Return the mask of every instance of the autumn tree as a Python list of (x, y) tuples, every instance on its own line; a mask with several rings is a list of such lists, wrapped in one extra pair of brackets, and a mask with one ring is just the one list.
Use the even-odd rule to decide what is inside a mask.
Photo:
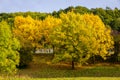
[(54, 28), (52, 35), (51, 33), (51, 38), (52, 42), (55, 47), (54, 49), (55, 55), (54, 62), (63, 61), (70, 61), (72, 66), (72, 69), (74, 69), (74, 66), (75, 62), (79, 62), (81, 65), (85, 63), (91, 57), (95, 55), (99, 55), (103, 58), (106, 59), (106, 56), (108, 56), (112, 54), (112, 52), (109, 52), (112, 50), (113, 46), (113, 41), (111, 35), (110, 36), (111, 30), (109, 28), (105, 27), (105, 26), (99, 17), (95, 15), (91, 14), (83, 14), (85, 15), (76, 14), (72, 12), (68, 12), (67, 14), (63, 13), (60, 16), (61, 21), (62, 19), (62, 24), (59, 26)]
[(15, 38), (14, 37), (11, 32), (10, 26), (5, 22), (3, 21), (1, 22), (0, 23), (0, 72), (4, 72), (13, 73), (16, 71), (16, 66), (19, 65), (19, 54), (17, 50), (19, 50), (20, 46), (19, 41)]
[(58, 26), (62, 23), (61, 19), (57, 18), (54, 18), (53, 16), (49, 16), (45, 18), (42, 22), (42, 26), (43, 30), (42, 32), (43, 36), (42, 34), (42, 38), (41, 42), (43, 47), (45, 48), (49, 47), (47, 48), (52, 48), (51, 39), (50, 38), (50, 34), (51, 34), (53, 29), (57, 26)]
[(32, 53), (34, 53), (36, 46), (37, 48), (39, 44), (38, 43), (38, 42), (41, 38), (42, 36), (40, 32), (42, 32), (39, 30), (42, 30), (41, 23), (41, 21), (38, 21), (33, 19), (29, 16), (25, 18), (26, 17), (21, 16), (17, 16), (16, 18), (15, 16), (15, 22), (14, 20), (15, 27), (13, 31), (16, 38), (20, 40), (21, 47), (20, 52), (20, 66), (24, 66), (28, 64), (32, 59)]
[(33, 59), (29, 57), (32, 57), (32, 53), (35, 53), (36, 50), (42, 48), (46, 48), (51, 47), (50, 42), (49, 36), (51, 32), (52, 28), (53, 28), (58, 25), (60, 24), (60, 20), (51, 16), (46, 17), (44, 20), (35, 20), (29, 16), (27, 17), (19, 16), (18, 15), (15, 19), (14, 25), (15, 24), (14, 35), (19, 39), (22, 46), (21, 51), (20, 49), (21, 59), (21, 65), (23, 65), (28, 63)]

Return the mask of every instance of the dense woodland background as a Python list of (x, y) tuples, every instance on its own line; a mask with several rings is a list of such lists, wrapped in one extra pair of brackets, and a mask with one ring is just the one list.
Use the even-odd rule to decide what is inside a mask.
[(12, 27), (12, 25), (14, 22), (14, 17), (18, 16), (22, 16), (27, 17), (28, 15), (32, 17), (34, 19), (41, 20), (45, 19), (46, 16), (51, 15), (55, 17), (59, 17), (59, 14), (63, 12), (66, 13), (70, 11), (75, 11), (73, 12), (83, 14), (88, 13), (92, 13), (96, 15), (100, 15), (99, 16), (102, 20), (104, 23), (104, 24), (108, 25), (114, 30), (120, 31), (119, 27), (120, 9), (117, 8), (113, 9), (112, 9), (108, 7), (105, 8), (107, 9), (99, 8), (95, 8), (89, 9), (85, 7), (79, 6), (77, 6), (75, 7), (72, 6), (65, 9), (61, 9), (58, 11), (53, 11), (52, 13), (48, 13), (34, 12), (29, 12), (31, 11), (25, 12), (21, 12), (7, 13), (0, 13), (0, 21), (4, 20), (7, 21)]

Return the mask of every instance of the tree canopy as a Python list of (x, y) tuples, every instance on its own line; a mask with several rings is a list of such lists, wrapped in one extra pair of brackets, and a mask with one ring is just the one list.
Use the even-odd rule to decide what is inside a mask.
[(20, 45), (18, 40), (14, 37), (9, 26), (6, 22), (2, 21), (1, 23), (0, 21), (0, 72), (4, 72), (13, 73), (15, 70), (16, 72), (16, 66), (19, 65), (19, 54), (17, 50), (21, 49), (20, 48)]
[(60, 61), (67, 60), (71, 62), (72, 62), (72, 68), (74, 68), (74, 62), (79, 62), (81, 64), (85, 63), (88, 59), (94, 55), (100, 55), (102, 58), (107, 59), (105, 58), (113, 53), (110, 52), (113, 48), (113, 43), (114, 45), (113, 39), (111, 35), (111, 31), (109, 27), (108, 29), (97, 15), (89, 14), (80, 15), (80, 14), (72, 12), (68, 12), (67, 14), (64, 13), (60, 14), (60, 19), (62, 20), (62, 24), (54, 29), (53, 28), (53, 33), (51, 35), (52, 42), (55, 47), (54, 50), (56, 53), (55, 52), (55, 57), (54, 61)]

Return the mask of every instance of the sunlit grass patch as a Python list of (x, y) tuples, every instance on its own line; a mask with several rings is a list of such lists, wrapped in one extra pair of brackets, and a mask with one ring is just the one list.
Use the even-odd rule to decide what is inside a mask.
[(118, 77), (78, 77), (64, 78), (34, 78), (22, 77), (18, 78), (20, 77), (9, 77), (5, 78), (0, 78), (0, 80), (120, 80), (120, 78)]

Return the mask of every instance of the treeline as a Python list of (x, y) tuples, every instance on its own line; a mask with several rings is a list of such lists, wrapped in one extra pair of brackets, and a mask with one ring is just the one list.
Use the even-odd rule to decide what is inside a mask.
[(47, 13), (33, 12), (16, 12), (14, 13), (0, 13), (0, 22), (3, 21), (4, 21), (8, 22), (11, 27), (15, 26), (14, 25), (14, 20), (16, 16), (22, 16), (27, 17), (28, 15), (32, 17), (34, 19), (41, 20), (46, 19), (44, 18), (50, 14), (51, 13)]
[(63, 10), (64, 9), (62, 9), (57, 12), (55, 11), (51, 14), (54, 16), (59, 17), (59, 14), (63, 12), (66, 13), (70, 11), (74, 11), (72, 12), (83, 14), (88, 13), (92, 14), (91, 13), (95, 15), (97, 15), (101, 18), (104, 23), (104, 24), (109, 25), (112, 29), (120, 31), (119, 21), (120, 22), (119, 20), (120, 16), (120, 9), (117, 8), (113, 9), (112, 9), (108, 7), (105, 8), (107, 9), (99, 8), (95, 8), (89, 9), (85, 7), (80, 6), (74, 7), (70, 6), (72, 7), (69, 7)]
[(91, 14), (91, 13), (95, 15), (97, 15), (101, 18), (105, 25), (108, 25), (114, 30), (120, 31), (120, 25), (119, 27), (120, 22), (119, 24), (120, 20), (120, 9), (117, 8), (113, 9), (112, 9), (108, 7), (105, 8), (107, 9), (99, 8), (95, 8), (89, 9), (85, 7), (79, 6), (75, 6), (77, 7), (70, 6), (72, 7), (69, 7), (65, 9), (61, 9), (58, 11), (54, 11), (51, 13), (47, 13), (33, 12), (28, 11), (30, 12), (22, 12), (8, 13), (0, 13), (0, 21), (4, 20), (10, 23), (11, 25), (14, 21), (15, 16), (22, 16), (27, 17), (28, 15), (32, 17), (34, 19), (41, 20), (45, 19), (46, 16), (51, 15), (55, 17), (59, 17), (59, 16), (62, 12), (64, 13), (68, 13), (66, 12), (72, 11), (76, 13), (84, 14), (87, 13)]
[(78, 6), (76, 7), (69, 7), (63, 10), (55, 11), (52, 13), (29, 12), (4, 13), (0, 13), (0, 52), (1, 58), (2, 58), (0, 62), (0, 71), (11, 72), (16, 70), (15, 66), (20, 67), (26, 66), (31, 60), (32, 62), (32, 56), (35, 52), (35, 51), (40, 49), (41, 48), (53, 48), (54, 52), (54, 55), (53, 62), (66, 61), (70, 62), (73, 70), (74, 68), (75, 63), (79, 63), (82, 65), (90, 62), (90, 60), (93, 64), (97, 59), (97, 61), (104, 60), (111, 62), (119, 62), (120, 56), (120, 25), (120, 10), (116, 8), (113, 10), (107, 7), (106, 9), (99, 8), (93, 9), (88, 9), (84, 7)]

